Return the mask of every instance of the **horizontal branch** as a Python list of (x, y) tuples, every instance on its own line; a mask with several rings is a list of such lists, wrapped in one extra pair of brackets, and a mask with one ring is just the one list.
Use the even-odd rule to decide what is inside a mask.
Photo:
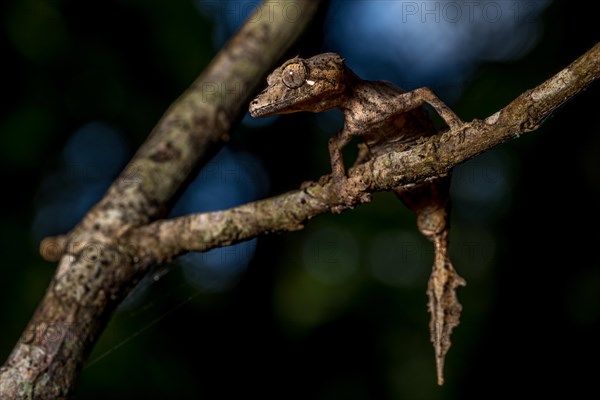
[(346, 183), (344, 201), (336, 196), (337, 188), (326, 177), (299, 190), (221, 211), (193, 214), (177, 218), (158, 221), (131, 231), (123, 240), (135, 246), (143, 265), (166, 260), (189, 251), (202, 251), (250, 239), (268, 233), (301, 229), (309, 219), (326, 212), (336, 212), (369, 201), (371, 193), (414, 184), (446, 174), (453, 167), (501, 143), (537, 129), (552, 112), (586, 87), (600, 76), (600, 42), (570, 65), (534, 89), (525, 92), (501, 110), (483, 120), (474, 120), (465, 124), (459, 129), (450, 130), (432, 137), (403, 152), (389, 152), (349, 170), (349, 178)]

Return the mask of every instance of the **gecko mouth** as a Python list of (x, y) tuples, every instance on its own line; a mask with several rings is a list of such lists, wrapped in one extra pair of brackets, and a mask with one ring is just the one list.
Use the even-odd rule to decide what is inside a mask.
[(250, 103), (249, 111), (250, 115), (255, 118), (267, 116), (267, 113), (270, 111), (266, 109), (269, 107), (267, 106), (258, 107), (255, 105), (259, 102), (257, 101), (259, 100), (255, 99)]
[(304, 100), (305, 96), (299, 96), (279, 101), (270, 102), (260, 107), (257, 105), (261, 103), (261, 97), (259, 94), (255, 99), (251, 101), (249, 108), (250, 115), (255, 118), (262, 117), (266, 117), (272, 115), (276, 113), (282, 114), (286, 113), (290, 113), (298, 111), (302, 111), (302, 109), (294, 107), (289, 107), (292, 105), (297, 105), (298, 102)]

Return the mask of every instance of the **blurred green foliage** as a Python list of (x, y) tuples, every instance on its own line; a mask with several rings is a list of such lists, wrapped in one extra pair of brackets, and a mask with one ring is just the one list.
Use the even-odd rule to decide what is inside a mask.
[[(137, 302), (117, 312), (92, 354), (80, 380), (77, 398), (223, 398), (246, 395), (325, 399), (440, 399), (552, 394), (561, 389), (573, 394), (593, 392), (598, 373), (600, 305), (600, 260), (597, 254), (600, 194), (600, 124), (597, 117), (600, 89), (597, 83), (554, 114), (537, 133), (526, 135), (462, 166), (456, 173), (457, 188), (502, 178), (504, 195), (486, 211), (486, 199), (474, 204), (469, 196), (455, 199), (452, 251), (457, 268), (469, 284), (458, 293), (464, 308), (462, 323), (455, 331), (446, 369), (446, 387), (435, 386), (433, 351), (428, 340), (425, 288), (432, 257), (430, 245), (417, 235), (412, 217), (391, 194), (376, 194), (371, 204), (342, 214), (320, 216), (300, 232), (261, 238), (254, 260), (237, 285), (225, 293), (200, 293), (186, 283), (177, 264), (154, 271), (156, 278)], [(189, 1), (112, 0), (103, 2), (15, 0), (1, 4), (4, 86), (0, 125), (3, 200), (0, 231), (0, 359), (6, 359), (52, 277), (54, 266), (41, 260), (30, 229), (40, 197), (39, 184), (59, 165), (61, 150), (74, 129), (98, 119), (118, 128), (134, 148), (139, 145), (171, 102), (188, 86), (214, 55), (211, 21)], [(465, 119), (485, 117), (575, 59), (598, 40), (597, 17), (581, 4), (554, 2), (545, 13), (543, 39), (530, 54), (518, 61), (483, 65), (453, 108)], [(280, 193), (328, 171), (327, 135), (312, 115), (289, 115), (267, 128), (239, 126), (230, 145), (260, 156), (271, 177), (271, 193)], [(320, 50), (320, 29), (313, 29), (291, 53), (311, 54)]]

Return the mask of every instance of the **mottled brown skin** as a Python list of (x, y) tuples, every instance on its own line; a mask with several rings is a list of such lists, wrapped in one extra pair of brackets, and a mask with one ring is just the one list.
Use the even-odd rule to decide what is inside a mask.
[[(377, 156), (392, 150), (401, 151), (409, 148), (423, 138), (437, 133), (427, 113), (421, 106), (426, 103), (433, 107), (451, 129), (458, 128), (464, 123), (429, 88), (420, 88), (408, 93), (388, 82), (362, 80), (346, 66), (342, 57), (334, 53), (324, 53), (308, 59), (294, 58), (286, 62), (267, 77), (268, 87), (250, 102), (249, 112), (254, 117), (260, 117), (304, 111), (319, 112), (338, 107), (343, 112), (345, 120), (344, 127), (330, 139), (329, 144), (333, 181), (339, 183), (339, 197), (344, 198), (343, 183), (347, 177), (341, 149), (355, 136), (363, 136), (366, 150), (359, 153), (358, 164), (370, 156)], [(449, 208), (449, 189), (450, 175), (414, 186), (410, 190), (399, 188), (394, 191), (406, 205), (416, 214), (418, 229), (434, 244), (435, 259), (428, 287), (431, 339), (434, 345), (439, 385), (443, 383), (443, 368), (445, 356), (451, 344), (450, 335), (453, 328), (458, 325), (462, 307), (456, 298), (456, 288), (465, 285), (465, 281), (454, 270), (448, 254)]]

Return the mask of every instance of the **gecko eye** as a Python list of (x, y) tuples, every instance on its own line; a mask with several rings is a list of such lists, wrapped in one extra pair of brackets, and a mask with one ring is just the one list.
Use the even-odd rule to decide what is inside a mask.
[(282, 73), (282, 79), (285, 85), (289, 88), (294, 89), (302, 86), (306, 78), (306, 70), (305, 66), (301, 63), (293, 63), (285, 67)]

